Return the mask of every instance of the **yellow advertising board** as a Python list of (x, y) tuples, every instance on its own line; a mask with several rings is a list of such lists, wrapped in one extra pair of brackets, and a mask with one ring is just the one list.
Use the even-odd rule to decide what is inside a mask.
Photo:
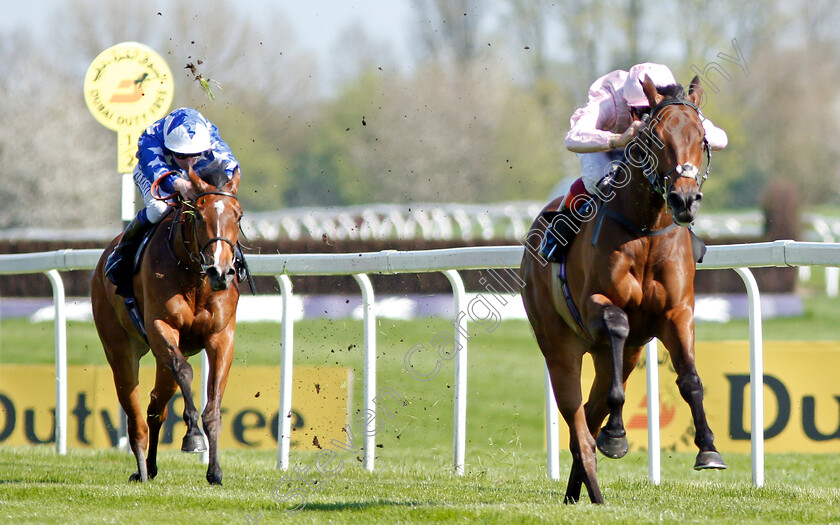
[[(277, 446), (280, 367), (232, 367), (222, 404), (222, 432), (220, 439), (220, 448), (273, 449)], [(345, 440), (343, 428), (347, 425), (352, 376), (350, 369), (345, 367), (295, 366), (294, 371), (291, 447), (295, 450), (320, 450), (319, 443), (329, 443), (332, 439)], [(55, 368), (49, 365), (2, 365), (0, 369), (0, 444), (21, 445), (55, 443)], [(68, 370), (68, 448), (106, 448), (118, 445), (118, 405), (111, 371), (108, 366), (70, 366)], [(182, 418), (183, 399), (179, 391), (170, 402), (167, 417), (161, 432), (160, 447), (179, 451), (186, 428)], [(141, 404), (144, 416), (154, 382), (154, 367), (141, 367), (140, 382), (143, 398)], [(200, 408), (200, 366), (194, 366), (193, 389), (196, 405)]]
[[(766, 452), (809, 452), (840, 453), (840, 385), (833, 371), (840, 369), (840, 342), (764, 341), (764, 428)], [(732, 342), (699, 342), (696, 346), (696, 366), (704, 386), (704, 407), (718, 450), (726, 452), (749, 452), (751, 444), (749, 358), (749, 343), (745, 341)], [(683, 451), (697, 451), (694, 442), (694, 426), (688, 406), (681, 397), (675, 383), (676, 375), (666, 350), (660, 343), (659, 352), (661, 446), (664, 450)], [(623, 416), (631, 450), (647, 450), (647, 408), (645, 363), (643, 359), (628, 380)], [(586, 397), (594, 374), (590, 358), (585, 358), (583, 392)], [(567, 425), (560, 417), (560, 445), (566, 447), (569, 441)]]

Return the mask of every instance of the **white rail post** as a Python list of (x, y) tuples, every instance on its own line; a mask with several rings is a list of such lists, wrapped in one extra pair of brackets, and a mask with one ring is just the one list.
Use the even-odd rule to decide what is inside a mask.
[(62, 278), (56, 269), (45, 272), (52, 286), (55, 312), (54, 321), (55, 349), (55, 391), (56, 397), (55, 428), (56, 450), (59, 455), (65, 455), (67, 451), (67, 430), (68, 406), (66, 320), (65, 293)]
[(373, 288), (369, 277), (365, 274), (353, 274), (362, 291), (363, 310), (364, 380), (363, 397), (364, 412), (365, 418), (363, 467), (369, 471), (374, 471), (375, 440), (376, 428), (375, 407), (376, 385), (376, 333), (375, 329), (376, 319)]
[(838, 288), (840, 285), (840, 268), (836, 267), (825, 267), (826, 289), (827, 296), (833, 298), (837, 297), (838, 293)]
[(645, 348), (646, 354), (647, 391), (648, 450), (649, 454), (649, 475), (651, 482), (655, 485), (659, 485), (661, 481), (661, 470), (660, 417), (658, 361), (658, 346), (657, 339), (655, 338), (648, 342)]
[(547, 365), (545, 367), (545, 377), (544, 381), (545, 385), (545, 415), (547, 458), (547, 469), (548, 477), (553, 480), (560, 480), (559, 457), (559, 422), (558, 407), (553, 393), (553, 389), (550, 376)]
[(763, 363), (763, 348), (761, 310), (759, 290), (753, 274), (747, 267), (733, 269), (739, 274), (746, 285), (749, 305), (750, 357), (751, 430), (751, 446), (752, 476), (753, 484), (757, 487), (764, 486), (764, 442)]
[(128, 437), (127, 420), (127, 415), (121, 405), (118, 402), (118, 440), (117, 449), (123, 452), (131, 453)]
[(288, 470), (289, 464), (292, 411), (293, 346), (293, 320), (290, 314), (292, 295), (292, 283), (288, 275), (280, 274), (276, 278), (280, 287), (282, 299), (281, 322), (281, 370), (279, 400), (278, 435), (277, 469)]
[(451, 284), (453, 291), (455, 315), (455, 345), (456, 355), (455, 360), (454, 423), (453, 448), (453, 472), (457, 475), (463, 475), (465, 471), (466, 425), (467, 397), (467, 333), (467, 316), (463, 314), (466, 303), (466, 296), (465, 287), (462, 279), (456, 270), (447, 270), (443, 272)]

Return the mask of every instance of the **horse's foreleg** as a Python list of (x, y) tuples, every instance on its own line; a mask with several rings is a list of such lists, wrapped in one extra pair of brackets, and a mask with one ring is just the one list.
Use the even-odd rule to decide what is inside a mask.
[(207, 398), (207, 404), (202, 414), (203, 427), (209, 443), (209, 461), (206, 478), (211, 485), (222, 485), (222, 471), (219, 463), (218, 446), (218, 441), (221, 430), (221, 403), (224, 392), (233, 355), (233, 343), (232, 338), (221, 347), (207, 353), (210, 358), (209, 380)]
[(156, 457), (161, 426), (167, 417), (167, 405), (177, 389), (177, 384), (169, 367), (159, 362), (157, 363), (155, 387), (150, 395), (150, 402), (147, 409), (147, 420), (149, 428), (149, 444), (147, 460), (148, 476), (153, 479), (157, 473)]
[(182, 452), (202, 452), (206, 450), (205, 441), (198, 424), (198, 411), (194, 402), (191, 387), (193, 376), (193, 369), (181, 352), (179, 346), (179, 332), (162, 320), (155, 320), (153, 324), (154, 329), (149, 334), (149, 338), (153, 352), (157, 360), (170, 370), (183, 395), (184, 407), (183, 418), (187, 426), (187, 432), (182, 443)]
[[(629, 334), (629, 324), (627, 314), (617, 306), (608, 305), (601, 309), (599, 330), (594, 333), (604, 336), (608, 340), (610, 349), (609, 372), (606, 377), (610, 378), (606, 394), (606, 404), (609, 411), (609, 416), (606, 424), (598, 434), (597, 441), (598, 449), (606, 456), (614, 459), (623, 457), (627, 452), (629, 447), (623, 422), (622, 410), (625, 401), (624, 382), (624, 347), (626, 339)], [(590, 396), (591, 399), (598, 396)]]
[(195, 405), (191, 389), (191, 385), (193, 377), (193, 371), (191, 366), (178, 350), (169, 364), (171, 370), (182, 392), (185, 407), (183, 414), (183, 418), (187, 426), (187, 431), (182, 442), (182, 452), (203, 452), (207, 450), (204, 438), (199, 427), (198, 420), (198, 411)]
[(695, 465), (696, 470), (713, 468), (718, 469), (725, 469), (726, 465), (714, 445), (714, 436), (708, 424), (703, 405), (703, 386), (695, 365), (694, 340), (694, 322), (693, 313), (689, 307), (669, 311), (666, 316), (667, 320), (661, 339), (669, 353), (677, 375), (676, 382), (682, 397), (690, 407), (695, 427), (695, 443), (699, 450)]

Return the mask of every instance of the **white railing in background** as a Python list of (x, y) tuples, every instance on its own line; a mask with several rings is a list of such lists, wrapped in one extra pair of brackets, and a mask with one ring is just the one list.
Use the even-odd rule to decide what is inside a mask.
[[(280, 240), (321, 240), (325, 237), (330, 240), (375, 240), (412, 239), (466, 241), (477, 239), (509, 240), (516, 244), (523, 238), (544, 203), (535, 201), (512, 201), (484, 204), (442, 203), (375, 204), (335, 207), (299, 207), (267, 212), (249, 212), (244, 215), (242, 225), (245, 235), (251, 239)], [(765, 231), (764, 218), (759, 210), (734, 213), (703, 212), (695, 221), (694, 231), (707, 240), (730, 237), (757, 238)], [(34, 228), (14, 228), (0, 231), (0, 239), (65, 240), (96, 240), (109, 241), (120, 232), (117, 228), (105, 228), (81, 230), (65, 230)], [(830, 242), (840, 239), (840, 218), (804, 212), (800, 217), (803, 240)]]
[[(454, 288), (456, 321), (466, 323), (466, 316), (461, 315), (466, 296), (458, 270), (517, 268), (525, 250), (519, 246), (458, 248), (420, 251), (336, 254), (264, 255), (247, 256), (252, 272), (257, 275), (272, 275), (277, 278), (284, 298), (281, 329), (281, 360), (280, 414), (291, 411), (291, 391), (293, 363), (293, 323), (289, 308), (292, 291), (289, 275), (353, 275), (362, 288), (364, 305), (363, 329), (364, 347), (364, 408), (375, 412), (374, 401), (376, 388), (374, 295), (367, 274), (444, 272)], [(697, 269), (734, 269), (744, 280), (749, 297), (750, 365), (751, 385), (762, 384), (763, 359), (759, 292), (748, 268), (770, 266), (840, 266), (840, 244), (807, 242), (776, 241), (768, 243), (710, 246), (704, 261)], [(98, 250), (62, 250), (53, 252), (30, 254), (0, 255), (0, 274), (46, 273), (54, 289), (56, 360), (56, 449), (59, 454), (66, 454), (67, 410), (65, 306), (63, 285), (58, 270), (92, 270), (102, 252)], [(467, 342), (465, 338), (460, 341), (455, 367), (453, 470), (457, 474), (463, 474), (465, 453)], [(751, 388), (752, 448), (753, 483), (758, 487), (764, 485), (763, 420), (763, 388)], [(648, 367), (650, 477), (655, 484), (659, 482), (659, 457), (658, 398), (656, 367)], [(558, 414), (546, 373), (547, 462), (549, 478), (559, 479)], [(277, 466), (285, 470), (289, 465), (290, 429), (287, 418), (280, 417)], [(373, 420), (368, 419), (363, 464), (366, 469), (374, 470)], [(655, 341), (647, 347), (647, 362), (657, 362)]]
[[(485, 204), (438, 203), (380, 204), (333, 207), (300, 207), (268, 212), (249, 212), (242, 218), (243, 230), (249, 238), (302, 240), (307, 239), (321, 240), (325, 236), (333, 240), (360, 239), (412, 239), (468, 241), (474, 239), (504, 239), (519, 242), (527, 232), (534, 218), (546, 203), (535, 201), (511, 201)], [(764, 216), (759, 210), (734, 213), (705, 212), (699, 215), (694, 225), (695, 232), (707, 239), (730, 237), (759, 237), (765, 231)], [(801, 225), (805, 239), (832, 242), (840, 236), (840, 218), (804, 212), (801, 216)]]

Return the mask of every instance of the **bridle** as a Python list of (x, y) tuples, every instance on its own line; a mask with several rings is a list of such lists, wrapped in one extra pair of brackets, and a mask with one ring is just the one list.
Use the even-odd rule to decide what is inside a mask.
[[(696, 181), (699, 190), (708, 177), (711, 166), (711, 148), (704, 136), (703, 147), (706, 153), (707, 164), (705, 172), (701, 175), (699, 168), (689, 164), (676, 165), (660, 175), (656, 170), (656, 162), (651, 165), (652, 147), (665, 147), (649, 126), (624, 149), (625, 161), (640, 168), (654, 191), (664, 198), (666, 208), (670, 208), (668, 196), (677, 180), (682, 177), (690, 178)], [(639, 237), (648, 237), (665, 235), (680, 226), (675, 222), (662, 229), (653, 230), (639, 226), (619, 213), (605, 206), (601, 205), (592, 235), (592, 246), (596, 244), (604, 218), (609, 217), (619, 222)], [(641, 117), (644, 122), (655, 121), (656, 115), (666, 107), (674, 105), (681, 105), (690, 107), (699, 115), (699, 108), (692, 103), (683, 99), (671, 98), (663, 101), (652, 108), (649, 112)], [(673, 172), (678, 175), (671, 179)], [(658, 145), (654, 146), (654, 140), (658, 141)]]
[[(703, 147), (706, 154), (707, 165), (705, 172), (701, 176), (700, 169), (690, 164), (676, 165), (660, 175), (656, 170), (656, 163), (652, 166), (649, 160), (653, 145), (653, 136), (652, 129), (647, 129), (641, 136), (637, 136), (627, 149), (627, 155), (632, 156), (634, 151), (640, 148), (638, 160), (635, 164), (640, 167), (656, 193), (660, 194), (667, 203), (667, 197), (676, 181), (682, 177), (693, 178), (700, 189), (709, 175), (711, 166), (711, 149), (706, 138), (703, 139)], [(699, 108), (689, 101), (681, 99), (667, 99), (653, 107), (649, 113), (643, 116), (642, 120), (646, 122), (651, 121), (655, 122), (656, 116), (661, 110), (668, 106), (679, 105), (687, 106), (693, 109), (699, 116), (700, 112)], [(673, 172), (678, 175), (671, 179)], [(643, 136), (644, 140), (640, 141)]]
[[(184, 250), (188, 253), (190, 261), (198, 265), (200, 274), (206, 275), (208, 269), (214, 266), (213, 260), (206, 255), (206, 249), (215, 242), (223, 242), (229, 245), (235, 254), (236, 243), (225, 237), (215, 236), (209, 239), (197, 250), (189, 248), (185, 231), (185, 225), (186, 221), (176, 216), (172, 222), (179, 222), (181, 226), (181, 240)], [(160, 181), (172, 172), (167, 172), (153, 182), (151, 189), (151, 194), (155, 199), (167, 202), (169, 206), (177, 208), (176, 215), (183, 215), (185, 206), (194, 208), (190, 202), (181, 200), (178, 193), (164, 196), (160, 195)], [(208, 195), (218, 195), (230, 198), (238, 201), (238, 197), (232, 193), (218, 190), (204, 192), (197, 195), (193, 202), (197, 201), (202, 197)], [(197, 247), (198, 232), (197, 221), (192, 220), (192, 229), (194, 246)], [(170, 228), (169, 240), (167, 244), (173, 256), (179, 258), (176, 254), (172, 252), (174, 228)]]
[[(208, 247), (216, 242), (223, 242), (229, 245), (233, 253), (235, 253), (235, 243), (225, 237), (219, 236), (215, 236), (209, 239), (196, 251), (190, 250), (187, 246), (187, 242), (183, 230), (185, 221), (181, 221), (182, 233), (182, 242), (185, 249), (189, 255), (191, 261), (199, 265), (201, 274), (206, 274), (208, 269), (214, 266), (214, 262), (212, 258), (207, 256), (205, 252)], [(201, 193), (196, 196), (195, 201), (206, 195), (218, 195), (231, 198), (238, 201), (238, 197), (233, 193), (221, 191), (210, 191)], [(198, 237), (197, 220), (192, 221), (193, 238), (196, 242), (196, 247)]]

